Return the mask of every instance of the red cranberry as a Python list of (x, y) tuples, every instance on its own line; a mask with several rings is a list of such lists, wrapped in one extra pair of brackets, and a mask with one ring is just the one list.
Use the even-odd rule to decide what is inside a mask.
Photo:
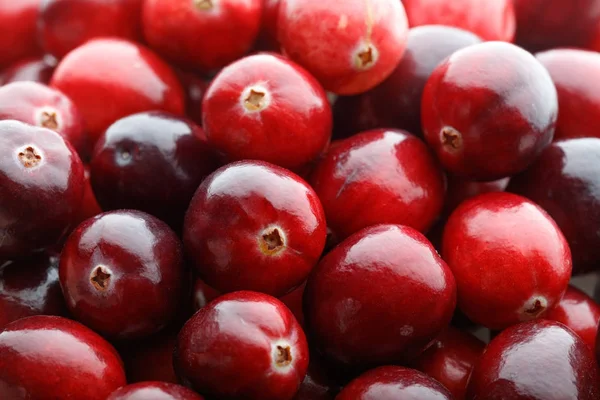
[(443, 238), (443, 255), (455, 276), (458, 288), (458, 303), (460, 308), (472, 321), (492, 329), (502, 329), (516, 323), (544, 316), (557, 304), (566, 290), (571, 274), (571, 255), (566, 240), (554, 221), (540, 207), (524, 198), (510, 193), (497, 192), (480, 195), (466, 201), (453, 212), (446, 225)]
[(600, 122), (600, 80), (589, 78), (600, 75), (600, 53), (574, 49), (558, 49), (536, 54), (536, 57), (549, 72), (554, 82), (558, 93), (559, 111), (555, 135), (555, 139), (564, 139), (580, 137), (600, 137), (600, 133), (596, 127)]
[(194, 284), (193, 295), (193, 311), (196, 311), (206, 306), (207, 304), (221, 295), (221, 293), (207, 284), (197, 277)]
[(350, 382), (335, 399), (338, 400), (408, 400), (412, 399), (427, 400), (452, 400), (452, 394), (437, 381), (418, 371), (398, 366), (383, 366), (367, 372)]
[(0, 197), (0, 259), (21, 257), (30, 251), (50, 246), (56, 243), (69, 228), (79, 208), (83, 192), (84, 180), (83, 165), (75, 150), (54, 131), (11, 120), (0, 121), (0, 147), (3, 151), (3, 155), (0, 159), (0, 186), (2, 193)]
[(488, 182), (469, 181), (452, 175), (447, 175), (447, 192), (444, 207), (443, 215), (448, 216), (464, 201), (480, 194), (494, 192), (501, 192), (505, 191), (511, 178), (505, 178), (494, 181)]
[(254, 290), (278, 296), (285, 294), (303, 282), (318, 261), (325, 245), (326, 227), (322, 206), (313, 190), (297, 176), (286, 170), (271, 164), (253, 161), (243, 161), (222, 167), (206, 179), (198, 189), (191, 202), (186, 216), (184, 228), (184, 242), (187, 251), (195, 263), (200, 277), (217, 290), (224, 292), (239, 290)]
[(600, 390), (598, 382), (598, 367), (590, 349), (577, 335), (563, 325), (553, 321), (539, 320), (519, 324), (507, 329), (494, 338), (487, 347), (471, 376), (467, 399), (555, 400), (553, 399), (594, 400), (600, 398)]
[(569, 243), (573, 257), (574, 271), (578, 273), (600, 268), (600, 233), (598, 229), (600, 222), (600, 138), (581, 138), (556, 142), (549, 146), (529, 169), (512, 179), (508, 190), (522, 195), (537, 203), (551, 215), (561, 229)]
[(209, 82), (192, 73), (190, 73), (183, 71), (178, 71), (178, 74), (186, 94), (186, 115), (197, 124), (201, 126), (202, 124), (202, 104)]
[(252, 46), (259, 32), (262, 7), (262, 0), (145, 0), (142, 16), (145, 37), (150, 46), (168, 59), (183, 67), (203, 71), (208, 71), (220, 68), (243, 56)]
[(118, 388), (126, 384), (125, 375), (120, 358), (113, 347), (100, 336), (79, 323), (61, 317), (43, 316), (34, 316), (18, 320), (8, 325), (0, 334), (0, 399), (61, 399), (84, 400), (105, 400), (108, 395)]
[(0, 84), (6, 84), (21, 81), (31, 81), (48, 84), (56, 66), (56, 60), (51, 57), (46, 56), (42, 57), (38, 57), (28, 58), (17, 62), (11, 65), (0, 74)]
[(277, 37), (278, 25), (278, 20), (281, 0), (262, 0), (263, 6), (262, 6), (261, 29), (259, 36), (259, 47), (269, 51), (278, 51), (280, 46)]
[(52, 78), (51, 85), (69, 96), (81, 112), (92, 144), (112, 123), (121, 118), (138, 112), (160, 110), (182, 115), (184, 111), (184, 97), (183, 90), (174, 71), (163, 61), (145, 47), (119, 39), (94, 39), (74, 50), (60, 62)]
[(38, 22), (38, 29), (40, 41), (45, 51), (60, 59), (69, 52), (91, 39), (99, 37), (116, 37), (136, 41), (142, 38), (140, 14), (143, 0), (44, 0), (41, 6)]
[(290, 61), (278, 56), (269, 54), (260, 54), (247, 57), (237, 61), (224, 69), (214, 79), (208, 89), (203, 102), (203, 124), (210, 142), (230, 160), (257, 159), (273, 163), (291, 169), (298, 168), (311, 161), (324, 151), (329, 142), (331, 134), (332, 116), (331, 109), (324, 91), (316, 80), (303, 69)]
[(75, 227), (86, 220), (95, 216), (103, 212), (97, 201), (94, 193), (91, 186), (90, 177), (90, 171), (89, 166), (85, 165), (84, 168), (84, 191), (83, 196), (79, 210), (75, 218)]
[(292, 291), (284, 296), (283, 295), (280, 299), (292, 312), (302, 327), (304, 328), (303, 298), (306, 282), (297, 288)]
[(93, 329), (112, 338), (127, 339), (148, 335), (161, 329), (171, 320), (180, 304), (184, 276), (181, 247), (177, 237), (162, 221), (142, 212), (124, 210), (101, 214), (83, 223), (71, 234), (62, 251), (60, 263), (60, 280), (68, 306), (73, 315)]
[(380, 225), (362, 230), (347, 239), (326, 255), (310, 276), (304, 294), (306, 322), (317, 346), (328, 358), (348, 367), (366, 367), (408, 360), (418, 353), (449, 324), (456, 302), (456, 286), (450, 270), (423, 235), (409, 227), (394, 225)]
[(470, 334), (451, 327), (448, 327), (418, 359), (414, 362), (413, 367), (425, 373), (439, 382), (451, 392), (454, 400), (464, 400), (470, 373), (478, 361), (485, 348), (485, 343)]
[(162, 400), (203, 400), (204, 398), (198, 394), (182, 386), (169, 383), (155, 381), (132, 384), (122, 387), (111, 394), (106, 400), (147, 400), (151, 399)]
[(390, 77), (373, 89), (360, 95), (338, 98), (334, 104), (334, 134), (338, 137), (346, 137), (361, 131), (383, 127), (391, 127), (408, 130), (410, 132), (421, 135), (421, 97), (427, 80), (437, 65), (457, 50), (481, 42), (481, 39), (472, 33), (461, 29), (441, 25), (417, 27), (409, 30), (406, 51), (402, 59)]
[(445, 188), (443, 174), (436, 161), (422, 141), (405, 131), (387, 130), (374, 130), (359, 134), (347, 139), (329, 151), (317, 166), (312, 175), (310, 182), (321, 200), (327, 217), (328, 225), (338, 238), (342, 239), (363, 228), (380, 223), (391, 223), (407, 225), (423, 232), (427, 231), (439, 215), (442, 208)]
[(173, 367), (173, 353), (175, 346), (178, 331), (172, 329), (168, 329), (157, 334), (134, 342), (125, 342), (121, 343), (122, 347), (119, 350), (124, 362), (127, 375), (127, 382), (132, 383), (151, 381), (158, 381), (172, 383), (179, 383)]
[(351, 0), (340, 2), (324, 2), (320, 0), (281, 0), (277, 25), (278, 37), (284, 51), (290, 58), (303, 66), (315, 76), (328, 91), (346, 95), (361, 93), (374, 87), (390, 75), (402, 57), (405, 49), (408, 30), (408, 25), (405, 12), (401, 2), (397, 0), (381, 0), (377, 1)]
[(278, 300), (265, 294), (243, 291), (228, 294), (220, 297), (198, 311), (185, 325), (179, 335), (174, 355), (176, 371), (180, 377), (201, 393), (209, 394), (222, 399), (241, 398), (248, 400), (280, 400), (293, 399), (306, 373), (308, 364), (308, 349), (304, 333), (290, 311)]
[[(456, 52), (437, 67), (427, 82), (422, 99), (422, 120), (425, 137), (436, 153), (447, 170), (474, 180), (494, 180), (509, 176), (524, 170), (552, 140), (556, 123), (558, 108), (556, 89), (546, 69), (529, 53), (509, 43), (487, 42), (467, 47)], [(503, 59), (502, 63), (498, 64), (498, 59)]]
[(0, 35), (0, 47), (2, 51), (0, 55), (0, 68), (5, 67), (27, 57), (38, 56), (41, 52), (37, 41), (36, 22), (39, 12), (40, 0), (26, 0), (10, 1), (0, 1), (0, 26), (2, 26), (2, 35)]

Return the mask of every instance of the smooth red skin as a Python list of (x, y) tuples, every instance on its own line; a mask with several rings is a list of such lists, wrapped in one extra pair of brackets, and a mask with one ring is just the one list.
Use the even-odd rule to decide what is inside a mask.
[(581, 138), (555, 142), (549, 146), (529, 169), (512, 179), (508, 190), (529, 198), (547, 211), (557, 223), (569, 243), (573, 258), (574, 270), (577, 274), (600, 268), (600, 233), (597, 228), (600, 221), (600, 138)]
[(74, 321), (62, 317), (46, 316), (33, 316), (10, 323), (0, 335), (0, 398), (15, 400), (56, 400), (61, 399), (84, 400), (105, 400), (108, 395), (118, 388), (126, 384), (125, 373), (120, 359), (114, 348), (100, 336), (88, 328)]
[(206, 72), (221, 68), (246, 54), (251, 48), (259, 33), (262, 9), (262, 0), (221, 0), (213, 2), (213, 8), (209, 10), (199, 10), (191, 0), (146, 0), (143, 5), (142, 18), (144, 34), (149, 45), (167, 59), (184, 68)]
[[(531, 54), (509, 43), (497, 42), (485, 42), (462, 49), (456, 52), (437, 67), (427, 82), (422, 99), (422, 121), (425, 138), (437, 155), (446, 170), (473, 180), (490, 181), (513, 175), (528, 167), (548, 144), (552, 141), (558, 113), (558, 103), (556, 90), (548, 72)], [(443, 143), (442, 129), (446, 127), (454, 128), (461, 134), (462, 142), (457, 150)], [(499, 58), (504, 59), (502, 64), (496, 63)]]
[[(224, 166), (208, 177), (199, 187), (191, 202), (186, 215), (183, 234), (185, 248), (194, 263), (199, 276), (209, 285), (222, 292), (241, 290), (254, 290), (280, 297), (302, 283), (317, 263), (325, 246), (326, 234), (325, 216), (317, 195), (301, 178), (286, 170), (271, 164), (255, 161), (242, 161)], [(280, 227), (285, 237), (285, 247), (278, 253), (269, 255), (262, 252), (259, 243), (263, 231), (272, 226)]]
[(78, 212), (75, 218), (75, 222), (74, 227), (78, 226), (78, 225), (86, 220), (104, 212), (98, 203), (92, 188), (90, 180), (90, 170), (88, 165), (84, 165), (84, 191), (80, 207)]
[(199, 125), (202, 126), (202, 103), (209, 84), (209, 81), (202, 78), (195, 74), (183, 71), (178, 71), (178, 75), (186, 94), (186, 116)]
[(69, 53), (58, 65), (51, 80), (51, 86), (55, 87), (71, 98), (83, 116), (86, 130), (92, 145), (109, 126), (120, 118), (139, 112), (156, 110), (169, 112), (182, 116), (185, 108), (185, 98), (183, 90), (174, 71), (152, 51), (140, 45), (120, 39), (93, 39)]
[(42, 57), (35, 57), (24, 59), (14, 63), (3, 70), (0, 76), (0, 83), (5, 84), (21, 81), (31, 81), (48, 84), (56, 66), (56, 61), (51, 57), (46, 56)]
[(204, 398), (198, 394), (182, 386), (163, 382), (155, 381), (153, 382), (143, 382), (132, 384), (122, 387), (111, 394), (106, 400), (203, 400)]
[(0, 37), (0, 47), (2, 51), (0, 55), (0, 68), (8, 66), (22, 59), (39, 55), (41, 51), (37, 41), (36, 22), (39, 14), (40, 0), (20, 0), (18, 1), (2, 1), (0, 5), (0, 26), (2, 26), (2, 34)]
[(303, 297), (306, 283), (303, 284), (289, 293), (284, 296), (280, 297), (280, 299), (292, 312), (304, 330), (305, 324), (304, 324), (303, 301)]
[(515, 38), (516, 22), (513, 0), (455, 0), (451, 1), (435, 0), (402, 0), (408, 17), (410, 27), (425, 25), (444, 25), (458, 27), (473, 32), (486, 41), (501, 41), (510, 42)]
[(262, 0), (262, 6), (261, 29), (258, 40), (258, 47), (268, 51), (278, 51), (280, 48), (279, 42), (277, 38), (278, 25), (278, 20), (281, 0)]
[(559, 400), (568, 399), (587, 400), (598, 399), (600, 395), (598, 380), (598, 368), (592, 353), (586, 344), (573, 332), (562, 324), (553, 321), (539, 320), (519, 324), (507, 329), (494, 338), (488, 345), (472, 374), (469, 385), (467, 399), (471, 400), (496, 399), (527, 400)]
[(448, 216), (464, 201), (480, 194), (505, 191), (509, 184), (510, 178), (505, 178), (493, 181), (487, 182), (470, 181), (451, 175), (447, 175), (447, 191), (444, 206), (443, 215)]
[(433, 343), (412, 365), (412, 367), (424, 373), (442, 384), (452, 395), (454, 400), (464, 400), (471, 371), (478, 361), (485, 348), (486, 344), (472, 335), (449, 326)]
[(140, 41), (142, 37), (140, 14), (143, 0), (46, 0), (42, 2), (38, 23), (38, 33), (41, 45), (46, 52), (60, 59), (73, 50), (89, 40), (100, 37), (112, 37), (125, 39), (133, 41)]
[(412, 133), (422, 136), (421, 127), (421, 98), (426, 82), (437, 65), (457, 50), (481, 42), (480, 38), (473, 33), (453, 27), (437, 25), (417, 27), (410, 29), (408, 35), (406, 49), (401, 61), (390, 76), (378, 86), (362, 94), (355, 96), (339, 97), (334, 104), (334, 136), (339, 137), (347, 137), (359, 132), (383, 127), (405, 129)]
[(58, 257), (53, 254), (44, 253), (15, 261), (10, 261), (0, 265), (0, 331), (9, 323), (22, 318), (35, 315), (66, 315), (66, 308), (58, 278)]
[[(83, 195), (84, 177), (83, 165), (75, 150), (63, 138), (53, 131), (28, 125), (19, 121), (8, 120), (0, 122), (0, 149), (3, 149), (3, 157), (0, 157), (0, 186), (2, 193), (0, 197), (0, 260), (21, 257), (32, 251), (54, 245), (69, 228), (74, 219)], [(27, 169), (17, 157), (20, 151), (31, 145), (35, 146), (42, 158), (38, 166)]]
[[(231, 161), (246, 159), (255, 159), (270, 162), (289, 169), (298, 169), (318, 157), (326, 148), (331, 138), (332, 122), (332, 112), (325, 92), (318, 82), (303, 68), (294, 63), (274, 54), (258, 54), (241, 59), (223, 69), (212, 81), (205, 95), (202, 106), (203, 126), (211, 144), (227, 158)], [(256, 86), (262, 88), (272, 97), (267, 107), (259, 111), (248, 111), (244, 105), (245, 89)]]
[[(174, 355), (175, 370), (181, 379), (199, 392), (222, 399), (273, 400), (288, 400), (293, 399), (306, 373), (308, 366), (308, 347), (304, 333), (291, 312), (278, 300), (268, 295), (256, 292), (243, 291), (228, 294), (220, 297), (198, 311), (184, 326), (179, 335)], [(285, 340), (291, 347), (292, 363), (285, 372), (274, 371), (272, 365), (272, 345), (280, 340)]]
[(178, 330), (168, 329), (150, 337), (132, 342), (123, 342), (119, 351), (123, 359), (126, 371), (128, 383), (134, 383), (150, 381), (159, 381), (177, 384), (179, 381), (175, 373), (173, 366), (173, 354), (177, 338)]
[(453, 400), (452, 396), (446, 388), (432, 378), (418, 371), (398, 366), (383, 366), (367, 372), (350, 382), (334, 400)]
[(361, 133), (345, 140), (327, 153), (313, 171), (310, 182), (321, 200), (326, 214), (329, 228), (341, 240), (358, 231), (369, 226), (382, 223), (392, 223), (410, 226), (425, 233), (432, 225), (440, 213), (443, 205), (445, 188), (443, 173), (432, 154), (421, 140), (405, 131), (380, 129)]
[[(181, 245), (176, 235), (165, 223), (146, 213), (130, 210), (122, 210), (101, 214), (83, 223), (71, 234), (62, 251), (59, 272), (60, 281), (69, 310), (79, 321), (110, 338), (127, 339), (142, 337), (158, 331), (171, 321), (181, 303), (185, 274), (183, 265)], [(91, 274), (99, 264), (113, 271), (107, 289), (103, 292), (95, 288), (91, 281)]]
[(554, 140), (582, 137), (600, 137), (600, 132), (595, 128), (600, 122), (600, 81), (593, 78), (595, 76), (600, 76), (600, 55), (596, 52), (574, 49), (557, 49), (535, 54), (536, 57), (549, 72), (557, 90), (559, 106), (559, 111)]
[(422, 234), (409, 227), (397, 225), (379, 225), (362, 230), (345, 240), (324, 257), (309, 278), (304, 295), (304, 310), (306, 322), (313, 342), (324, 355), (344, 367), (360, 369), (390, 363), (404, 362), (413, 358), (450, 323), (456, 302), (456, 286), (449, 268)]
[[(479, 195), (462, 203), (449, 218), (443, 234), (442, 254), (452, 271), (457, 282), (459, 307), (472, 321), (491, 329), (499, 330), (520, 322), (543, 316), (559, 302), (567, 287), (571, 274), (572, 265), (569, 247), (560, 229), (545, 211), (531, 201), (511, 193), (497, 192)], [(532, 296), (543, 296), (547, 302), (547, 308), (538, 315), (528, 315), (521, 310)]]
[[(350, 95), (364, 92), (376, 86), (390, 75), (401, 59), (405, 50), (408, 31), (408, 23), (402, 2), (395, 0), (380, 0), (366, 3), (362, 0), (350, 0), (342, 2), (325, 2), (318, 0), (280, 0), (279, 18), (277, 22), (278, 36), (283, 52), (293, 60), (306, 68), (329, 91), (342, 95)], [(355, 62), (355, 53), (363, 42), (371, 43), (376, 49), (379, 55), (373, 65), (365, 70), (358, 69)]]

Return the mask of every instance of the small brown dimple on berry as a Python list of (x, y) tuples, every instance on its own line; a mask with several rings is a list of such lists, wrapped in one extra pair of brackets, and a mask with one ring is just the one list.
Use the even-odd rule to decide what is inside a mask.
[(194, 0), (194, 1), (196, 8), (200, 9), (201, 10), (208, 10), (212, 9), (214, 5), (212, 0)]
[(249, 93), (244, 100), (244, 104), (246, 108), (250, 111), (257, 111), (264, 108), (264, 99), (266, 94), (260, 90), (251, 89)]
[(24, 167), (29, 168), (35, 167), (41, 162), (42, 158), (33, 146), (28, 146), (19, 152), (18, 157)]
[(536, 299), (531, 306), (524, 310), (526, 314), (533, 316), (537, 316), (544, 308), (540, 300)]
[(260, 245), (261, 249), (265, 254), (270, 255), (278, 253), (285, 245), (282, 234), (277, 227), (263, 233), (262, 238)]
[(284, 367), (289, 365), (292, 361), (292, 359), (291, 350), (289, 346), (277, 346), (276, 349), (276, 357), (275, 362), (278, 367)]
[(40, 125), (43, 127), (53, 130), (57, 130), (59, 126), (56, 112), (45, 111), (40, 114)]
[(108, 287), (110, 283), (111, 274), (101, 266), (97, 266), (92, 273), (91, 278), (90, 276), (90, 281), (95, 288), (100, 291), (105, 291)]
[(373, 47), (369, 46), (364, 50), (358, 53), (357, 56), (358, 67), (362, 69), (365, 69), (371, 67), (374, 62)]
[(452, 149), (456, 150), (460, 148), (462, 144), (462, 138), (460, 133), (455, 129), (451, 127), (444, 127), (442, 130), (442, 141), (443, 145)]

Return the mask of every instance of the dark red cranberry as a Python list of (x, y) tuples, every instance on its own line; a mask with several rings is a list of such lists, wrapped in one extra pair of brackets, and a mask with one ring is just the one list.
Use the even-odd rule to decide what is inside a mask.
[(462, 178), (451, 175), (447, 175), (447, 191), (442, 215), (449, 216), (460, 204), (466, 200), (481, 194), (493, 192), (501, 192), (505, 191), (511, 178), (505, 178), (494, 181), (488, 182), (469, 181)]
[(291, 169), (296, 169), (308, 163), (319, 156), (326, 148), (331, 136), (332, 114), (325, 92), (316, 80), (309, 75), (305, 70), (292, 62), (276, 55), (266, 54), (258, 54), (238, 60), (221, 71), (210, 84), (203, 102), (203, 126), (212, 145), (230, 160), (255, 159), (266, 161)]
[(60, 263), (60, 280), (69, 309), (75, 317), (91, 328), (111, 338), (128, 339), (144, 336), (160, 330), (172, 319), (181, 302), (184, 274), (181, 246), (177, 237), (165, 223), (146, 213), (130, 210), (103, 213), (84, 222), (71, 234), (62, 251)]
[(66, 94), (75, 104), (81, 113), (92, 145), (109, 126), (120, 118), (139, 112), (157, 110), (165, 111), (180, 115), (184, 113), (185, 100), (183, 90), (174, 70), (150, 50), (140, 45), (121, 39), (93, 39), (74, 50), (59, 63), (52, 78), (51, 85)]
[(304, 333), (291, 312), (279, 300), (262, 293), (243, 291), (228, 294), (220, 297), (198, 311), (185, 325), (179, 335), (174, 355), (175, 369), (179, 377), (198, 391), (221, 399), (272, 400), (289, 400), (293, 399), (306, 373), (308, 365), (308, 348)]
[(292, 312), (302, 327), (304, 328), (303, 298), (306, 283), (303, 284), (286, 295), (281, 297), (280, 299)]
[(260, 30), (262, 0), (145, 0), (142, 16), (145, 37), (150, 46), (169, 60), (185, 68), (200, 71), (209, 71), (223, 67), (246, 54), (252, 46)]
[(151, 381), (158, 381), (172, 383), (179, 383), (173, 367), (173, 353), (177, 339), (178, 330), (172, 329), (167, 329), (155, 335), (132, 342), (121, 342), (119, 351), (123, 359), (127, 375), (127, 382), (132, 383)]
[(269, 51), (278, 51), (280, 47), (277, 37), (279, 11), (281, 0), (262, 0), (262, 6), (261, 29), (258, 41), (258, 48)]
[(84, 191), (83, 196), (79, 210), (76, 215), (75, 220), (74, 228), (78, 225), (86, 220), (95, 216), (99, 214), (103, 211), (99, 205), (96, 198), (91, 186), (90, 177), (90, 170), (88, 165), (84, 165)]
[(481, 42), (481, 39), (472, 33), (461, 29), (445, 26), (438, 25), (418, 27), (409, 30), (406, 51), (402, 59), (390, 77), (373, 89), (357, 96), (339, 97), (334, 104), (334, 136), (339, 137), (346, 137), (362, 131), (384, 127), (391, 128), (405, 129), (414, 134), (422, 135), (421, 128), (421, 97), (427, 80), (437, 65), (457, 50)]
[(570, 246), (575, 273), (600, 269), (600, 204), (600, 138), (581, 138), (555, 142), (547, 148), (529, 169), (512, 179), (508, 190), (522, 195), (537, 203), (551, 215), (563, 232)]
[(209, 302), (222, 295), (220, 292), (210, 286), (200, 279), (196, 277), (193, 290), (193, 296), (192, 300), (193, 304), (193, 310), (194, 312), (206, 306)]
[[(524, 170), (552, 140), (558, 112), (558, 104), (556, 90), (548, 72), (531, 54), (509, 43), (487, 42), (467, 47), (456, 52), (437, 67), (427, 82), (422, 98), (422, 121), (425, 137), (436, 153), (447, 170), (470, 179), (489, 181), (509, 176)], [(499, 65), (498, 59), (504, 60)]]
[(187, 251), (194, 262), (200, 277), (208, 284), (220, 291), (254, 290), (278, 296), (285, 294), (302, 283), (319, 260), (325, 244), (326, 234), (325, 217), (318, 197), (308, 184), (289, 171), (271, 164), (254, 161), (241, 161), (221, 168), (207, 178), (198, 189), (191, 202), (186, 215), (184, 230), (184, 243)]
[(316, 354), (310, 354), (310, 361), (307, 372), (301, 385), (293, 400), (334, 400), (335, 396), (339, 391), (339, 387), (330, 377), (329, 371)]
[(336, 400), (409, 400), (415, 399), (424, 400), (453, 400), (451, 393), (443, 386), (438, 382), (432, 378), (418, 371), (398, 366), (383, 366), (367, 372), (355, 379), (346, 386), (336, 398)]
[(365, 132), (347, 139), (331, 149), (323, 158), (313, 172), (310, 182), (321, 200), (327, 217), (328, 226), (339, 239), (343, 239), (363, 228), (380, 223), (392, 223), (410, 226), (422, 232), (427, 231), (441, 212), (445, 191), (443, 174), (434, 157), (422, 141), (405, 131), (383, 129)]
[(42, 57), (36, 57), (24, 59), (13, 64), (4, 69), (0, 75), (0, 84), (6, 84), (21, 81), (30, 81), (48, 84), (56, 66), (56, 61), (53, 57), (46, 56)]
[(405, 50), (408, 27), (406, 15), (401, 2), (396, 0), (380, 0), (376, 1), (352, 0), (325, 3), (320, 0), (280, 0), (279, 18), (277, 22), (278, 37), (284, 53), (304, 67), (321, 82), (326, 89), (337, 94), (349, 95), (364, 92), (376, 86), (390, 75), (402, 57)]
[(74, 219), (82, 198), (84, 183), (83, 164), (75, 151), (62, 137), (52, 130), (32, 126), (21, 122), (7, 120), (0, 122), (0, 148), (3, 152), (0, 158), (0, 252), (0, 260), (21, 257), (30, 251), (54, 245), (69, 228)]
[(35, 400), (48, 399), (103, 400), (116, 389), (126, 384), (125, 375), (121, 361), (115, 349), (99, 335), (77, 322), (60, 317), (48, 316), (33, 316), (18, 320), (8, 325), (0, 334), (0, 399), (28, 399)]
[(159, 400), (203, 400), (204, 398), (191, 390), (181, 386), (169, 383), (156, 381), (151, 381), (149, 382), (143, 382), (132, 384), (122, 387), (111, 394), (106, 400), (148, 400), (152, 399)]
[(586, 400), (595, 400), (600, 398), (600, 390), (598, 382), (598, 368), (592, 353), (586, 344), (574, 333), (563, 325), (554, 321), (538, 320), (515, 325), (503, 331), (490, 342), (471, 375), (467, 399), (549, 400), (559, 399)]
[(45, 51), (60, 59), (69, 52), (91, 39), (99, 37), (114, 37), (137, 41), (142, 38), (140, 14), (143, 0), (44, 0), (41, 6), (38, 22), (38, 29), (40, 42)]
[(0, 47), (2, 51), (0, 55), (0, 68), (5, 67), (25, 58), (40, 55), (41, 51), (37, 40), (36, 21), (38, 17), (41, 0), (26, 0), (10, 1), (0, 1), (0, 26), (2, 26), (2, 35), (0, 35)]
[(367, 367), (409, 360), (416, 355), (449, 324), (456, 304), (456, 286), (449, 268), (422, 234), (411, 228), (397, 225), (380, 225), (362, 230), (348, 238), (326, 255), (312, 273), (305, 288), (304, 301), (306, 322), (315, 344), (324, 355), (345, 367)]
[(519, 322), (541, 317), (557, 305), (566, 290), (571, 274), (571, 255), (567, 242), (555, 222), (540, 207), (524, 198), (510, 193), (497, 192), (479, 195), (462, 203), (449, 218), (443, 234), (443, 257), (452, 270), (457, 283), (459, 308), (473, 321), (491, 329), (502, 329)]
[(178, 75), (186, 94), (186, 116), (199, 125), (202, 126), (202, 104), (209, 82), (195, 74), (183, 71), (178, 71)]

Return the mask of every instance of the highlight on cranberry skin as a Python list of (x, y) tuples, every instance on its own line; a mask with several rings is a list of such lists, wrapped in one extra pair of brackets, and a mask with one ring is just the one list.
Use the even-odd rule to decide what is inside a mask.
[(134, 400), (153, 399), (176, 400), (204, 400), (204, 397), (201, 396), (188, 388), (170, 383), (154, 381), (130, 384), (122, 387), (111, 394), (106, 400)]
[(49, 84), (51, 78), (57, 63), (57, 62), (52, 56), (38, 56), (26, 58), (12, 64), (3, 70), (0, 74), (0, 83), (4, 85), (12, 82), (25, 81), (31, 81), (45, 84)]

